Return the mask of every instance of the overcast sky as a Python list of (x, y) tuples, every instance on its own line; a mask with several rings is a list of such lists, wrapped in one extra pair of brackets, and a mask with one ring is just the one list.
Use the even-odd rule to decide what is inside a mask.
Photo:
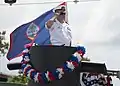
[[(119, 34), (120, 36), (120, 10), (119, 12), (120, 4), (120, 0), (100, 0), (102, 1), (92, 2), (81, 2), (77, 4), (72, 3), (68, 3), (69, 21), (70, 24), (72, 28), (73, 36), (74, 43), (78, 43), (78, 42), (82, 44), (86, 47), (87, 51), (87, 56), (89, 56), (91, 60), (95, 62), (99, 62), (106, 63), (107, 68), (110, 69), (120, 69), (120, 39)], [(9, 38), (9, 33), (11, 33), (14, 29), (20, 25), (28, 22), (36, 18), (42, 14), (44, 12), (58, 5), (58, 3), (54, 4), (29, 5), (19, 6), (14, 5), (12, 6), (7, 5), (5, 6), (0, 6), (0, 31), (3, 30), (7, 30), (7, 34), (8, 34), (7, 38)], [(1, 71), (7, 73), (11, 73), (13, 72), (8, 72), (8, 68), (7, 70), (6, 65), (9, 61), (5, 58), (1, 58), (1, 62), (2, 66)], [(38, 2), (38, 0), (18, 0), (17, 3)], [(120, 82), (118, 79), (114, 79), (115, 86), (119, 86)], [(4, 3), (4, 0), (0, 0), (0, 4)], [(19, 61), (18, 59), (13, 59), (15, 60), (11, 61), (10, 62)], [(39, 0), (39, 2), (48, 1), (46, 0)], [(47, 0), (50, 1), (61, 1), (59, 0)]]

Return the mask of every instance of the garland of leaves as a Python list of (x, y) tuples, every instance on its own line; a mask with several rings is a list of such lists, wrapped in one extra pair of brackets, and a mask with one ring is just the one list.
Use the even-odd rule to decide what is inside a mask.
[(48, 70), (43, 72), (42, 73), (36, 70), (31, 66), (30, 61), (30, 51), (29, 53), (30, 47), (26, 47), (23, 51), (23, 58), (21, 64), (22, 62), (22, 71), (25, 76), (30, 79), (34, 81), (34, 82), (41, 83), (49, 83), (54, 80), (58, 80), (61, 79), (65, 71), (69, 72), (73, 71), (76, 67), (78, 67), (81, 60), (81, 55), (80, 57), (79, 51), (83, 50), (84, 47), (82, 47), (78, 46), (77, 48), (76, 46), (76, 52), (69, 58), (71, 59), (69, 59), (63, 63), (63, 66), (59, 67), (58, 66), (55, 70), (51, 71)]

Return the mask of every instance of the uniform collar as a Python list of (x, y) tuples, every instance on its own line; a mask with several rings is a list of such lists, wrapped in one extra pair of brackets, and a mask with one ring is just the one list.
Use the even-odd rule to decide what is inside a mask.
[(56, 22), (62, 25), (63, 24), (66, 22), (63, 23), (60, 23), (56, 18), (55, 20)]

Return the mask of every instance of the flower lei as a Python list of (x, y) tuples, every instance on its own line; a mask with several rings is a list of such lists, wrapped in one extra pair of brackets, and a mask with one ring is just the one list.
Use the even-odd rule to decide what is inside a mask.
[(30, 47), (25, 48), (25, 50), (23, 50), (23, 58), (21, 62), (22, 64), (22, 66), (21, 66), (23, 74), (29, 79), (33, 80), (34, 82), (41, 83), (49, 83), (54, 80), (58, 80), (61, 79), (65, 71), (69, 72), (73, 71), (76, 67), (78, 67), (81, 60), (81, 57), (79, 53), (77, 52), (81, 50), (82, 50), (80, 46), (78, 47), (76, 47), (76, 52), (69, 58), (71, 59), (69, 59), (63, 63), (63, 66), (59, 67), (58, 66), (55, 70), (51, 71), (47, 71), (49, 70), (42, 72), (42, 73), (36, 70), (31, 66), (30, 61), (30, 51), (29, 53)]
[(82, 82), (83, 82), (85, 86), (88, 86), (97, 85), (95, 84), (100, 85), (105, 86), (105, 85), (107, 82), (105, 80), (106, 77), (100, 75), (102, 74), (93, 75), (89, 73), (82, 73)]

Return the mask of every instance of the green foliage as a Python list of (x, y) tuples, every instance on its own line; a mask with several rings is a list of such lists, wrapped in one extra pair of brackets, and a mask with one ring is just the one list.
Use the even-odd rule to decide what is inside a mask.
[(83, 57), (81, 61), (89, 61), (91, 60), (87, 57)]
[(22, 74), (21, 74), (17, 76), (14, 76), (8, 79), (8, 82), (11, 83), (23, 84), (27, 84), (28, 83), (28, 79)]
[(6, 54), (6, 53), (8, 49), (9, 44), (10, 43), (6, 42), (6, 37), (5, 39), (6, 35), (6, 31), (2, 31), (1, 33), (0, 31), (0, 56), (4, 55), (3, 56)]

